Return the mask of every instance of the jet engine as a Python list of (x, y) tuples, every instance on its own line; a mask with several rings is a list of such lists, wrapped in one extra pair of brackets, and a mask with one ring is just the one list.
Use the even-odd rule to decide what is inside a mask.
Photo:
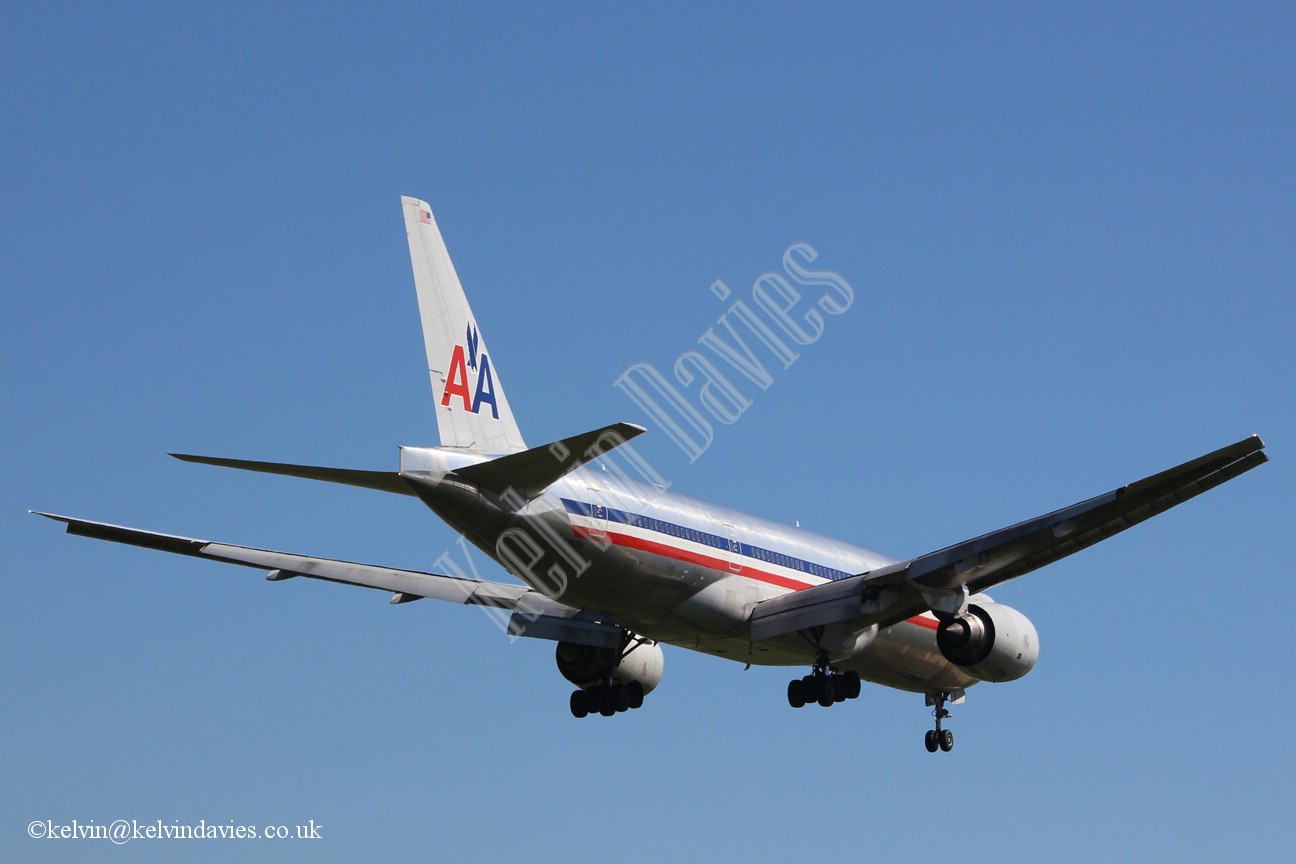
[(1038, 658), (1038, 636), (1033, 624), (1021, 613), (1009, 607), (992, 603), (969, 605), (965, 614), (942, 621), (937, 630), (937, 646), (944, 658), (970, 675), (984, 681), (995, 683), (1020, 679), (1033, 668)]
[(609, 675), (617, 682), (626, 685), (636, 681), (644, 694), (652, 691), (661, 680), (664, 668), (664, 656), (659, 644), (645, 640), (633, 642), (625, 654), (615, 649), (601, 648), (569, 642), (558, 642), (556, 650), (556, 660), (559, 671), (568, 681), (582, 688), (605, 684)]

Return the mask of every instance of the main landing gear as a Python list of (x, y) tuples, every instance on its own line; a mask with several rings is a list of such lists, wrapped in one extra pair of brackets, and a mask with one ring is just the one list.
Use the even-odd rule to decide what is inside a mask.
[(613, 682), (595, 685), (586, 689), (573, 691), (570, 698), (570, 708), (574, 717), (579, 718), (596, 713), (609, 718), (617, 713), (642, 707), (644, 700), (644, 687), (637, 681), (632, 681), (627, 684)]
[(620, 647), (598, 646), (560, 641), (554, 652), (560, 673), (578, 688), (571, 693), (569, 703), (572, 715), (577, 718), (598, 714), (607, 717), (643, 706), (646, 693), (652, 691), (662, 677), (662, 652), (657, 643), (622, 628)]
[(789, 705), (794, 708), (799, 708), (814, 701), (824, 707), (828, 707), (838, 702), (856, 698), (861, 694), (861, 682), (858, 673), (851, 671), (845, 673), (831, 672), (826, 654), (822, 654), (813, 669), (812, 674), (790, 681), (788, 685), (787, 694)]
[(952, 731), (942, 728), (942, 720), (947, 719), (951, 716), (949, 711), (944, 707), (951, 694), (945, 690), (927, 694), (927, 705), (934, 707), (933, 714), (935, 718), (935, 729), (927, 731), (925, 735), (925, 746), (928, 752), (935, 753), (938, 749), (944, 752), (948, 752), (952, 749), (954, 741)]

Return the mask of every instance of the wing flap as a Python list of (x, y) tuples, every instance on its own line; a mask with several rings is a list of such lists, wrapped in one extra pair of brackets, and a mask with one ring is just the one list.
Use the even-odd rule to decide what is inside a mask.
[(890, 616), (899, 604), (913, 605), (918, 595), (905, 579), (908, 561), (853, 577), (823, 584), (771, 598), (756, 605), (751, 618), (751, 641), (757, 642), (800, 631), (806, 631), (842, 622), (850, 622), (852, 629), (863, 629)]

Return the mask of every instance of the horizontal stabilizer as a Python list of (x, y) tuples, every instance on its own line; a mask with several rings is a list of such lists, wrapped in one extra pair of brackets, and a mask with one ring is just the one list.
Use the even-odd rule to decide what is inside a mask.
[(559, 479), (588, 462), (598, 458), (646, 431), (644, 427), (622, 422), (540, 446), (455, 470), (453, 474), (498, 495), (511, 489), (525, 499), (534, 498)]
[(172, 453), (168, 454), (182, 461), (323, 481), (406, 495), (415, 494), (397, 472), (386, 472), (299, 465)]

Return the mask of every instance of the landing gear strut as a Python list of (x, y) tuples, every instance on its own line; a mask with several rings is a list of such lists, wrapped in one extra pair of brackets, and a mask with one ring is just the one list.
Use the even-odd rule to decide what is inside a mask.
[(856, 698), (861, 694), (861, 684), (859, 674), (853, 671), (843, 673), (831, 671), (827, 652), (821, 652), (811, 674), (789, 682), (787, 693), (789, 705), (794, 708), (799, 708), (811, 702), (815, 702), (824, 707), (828, 707), (838, 702)]
[(954, 741), (952, 731), (942, 728), (942, 720), (947, 719), (951, 716), (949, 711), (944, 708), (945, 704), (951, 695), (948, 691), (940, 691), (927, 695), (927, 704), (934, 707), (933, 714), (935, 718), (935, 729), (926, 731), (925, 738), (925, 745), (928, 752), (935, 753), (938, 749), (944, 752), (948, 752), (952, 749)]

